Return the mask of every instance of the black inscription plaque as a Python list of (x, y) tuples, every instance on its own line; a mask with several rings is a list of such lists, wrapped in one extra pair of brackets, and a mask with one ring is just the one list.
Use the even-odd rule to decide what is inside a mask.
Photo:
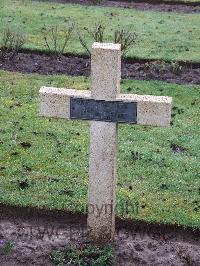
[(131, 123), (136, 124), (137, 122), (137, 103), (135, 102), (112, 101), (109, 101), (89, 99), (75, 98), (71, 97), (70, 100), (70, 118), (73, 119), (90, 120), (110, 122), (127, 123)]

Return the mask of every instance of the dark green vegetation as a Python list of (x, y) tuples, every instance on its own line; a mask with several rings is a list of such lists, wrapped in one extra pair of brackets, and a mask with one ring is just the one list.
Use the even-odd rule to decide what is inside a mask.
[[(88, 159), (89, 123), (81, 121), (70, 121), (50, 119), (39, 117), (38, 110), (38, 92), (40, 87), (44, 85), (83, 89), (89, 89), (89, 79), (82, 77), (75, 78), (59, 76), (22, 75), (1, 71), (0, 76), (0, 202), (15, 205), (44, 207), (52, 209), (63, 209), (78, 212), (86, 212), (88, 179)], [(153, 82), (123, 80), (121, 86), (124, 93), (150, 94), (157, 95), (173, 96), (172, 128), (164, 128), (124, 125), (119, 126), (118, 178), (117, 191), (117, 216), (155, 222), (160, 222), (200, 227), (200, 195), (199, 172), (198, 173), (200, 140), (198, 124), (199, 120), (200, 86), (184, 86)]]
[(113, 265), (112, 248), (110, 245), (102, 247), (98, 247), (86, 246), (84, 245), (78, 248), (71, 248), (61, 251), (54, 251), (50, 254), (50, 258), (55, 265), (63, 266), (64, 265), (68, 265), (68, 263), (75, 265), (94, 266), (106, 266)]
[(11, 252), (13, 249), (15, 245), (15, 243), (11, 241), (6, 241), (1, 239), (0, 242), (0, 256), (3, 255), (5, 255)]
[[(9, 25), (13, 29), (19, 29), (27, 34), (26, 48), (44, 50), (46, 49), (43, 38), (42, 30), (44, 27), (59, 26), (62, 30), (68, 21), (75, 22), (76, 26), (82, 32), (85, 27), (89, 28), (96, 23), (101, 23), (106, 26), (106, 41), (111, 41), (111, 36), (116, 29), (123, 28), (137, 33), (138, 37), (136, 44), (130, 50), (126, 55), (131, 57), (165, 59), (165, 60), (171, 60), (200, 61), (200, 49), (199, 42), (200, 30), (199, 26), (200, 20), (200, 14), (184, 14), (161, 12), (142, 11), (131, 9), (114, 8), (93, 6), (86, 6), (67, 4), (63, 4), (22, 0), (15, 1), (7, 0), (0, 3), (0, 30)], [(66, 52), (72, 52), (78, 54), (85, 52), (79, 41), (76, 33), (76, 29), (71, 39), (66, 48)], [(90, 47), (92, 41), (91, 36), (86, 35), (86, 39)]]

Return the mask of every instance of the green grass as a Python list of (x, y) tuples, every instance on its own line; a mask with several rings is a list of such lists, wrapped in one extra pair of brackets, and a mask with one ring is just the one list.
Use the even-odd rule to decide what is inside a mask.
[[(0, 71), (0, 202), (15, 205), (44, 207), (52, 209), (63, 209), (78, 212), (85, 212), (87, 203), (89, 123), (81, 121), (71, 121), (51, 119), (39, 117), (38, 110), (38, 91), (42, 85), (84, 89), (89, 89), (89, 79), (81, 77), (26, 75)], [(142, 220), (200, 227), (200, 204), (199, 159), (200, 137), (198, 124), (199, 120), (200, 86), (183, 86), (158, 82), (123, 80), (121, 85), (123, 92), (143, 94), (166, 95), (173, 97), (173, 126), (169, 128), (164, 128), (124, 125), (119, 126), (118, 178), (117, 191), (117, 216)], [(174, 153), (171, 148), (171, 143), (181, 146), (186, 150), (182, 153)], [(20, 189), (19, 182), (27, 180), (28, 185), (27, 189)], [(128, 213), (124, 212), (126, 203), (128, 204)], [(24, 141), (31, 147), (23, 147)]]
[[(111, 40), (112, 30), (121, 27), (137, 32), (139, 36), (137, 44), (130, 50), (126, 56), (144, 58), (152, 58), (170, 60), (200, 61), (200, 14), (187, 14), (160, 12), (140, 11), (141, 10), (90, 6), (86, 6), (66, 4), (60, 4), (45, 2), (40, 2), (25, 0), (7, 0), (0, 3), (0, 30), (7, 25), (14, 29), (18, 28), (26, 33), (28, 37), (25, 47), (31, 49), (45, 49), (43, 38), (41, 30), (44, 25), (48, 26), (57, 25), (64, 27), (67, 19), (74, 20), (80, 28), (89, 27), (95, 23), (101, 21), (107, 28), (106, 42)], [(79, 54), (84, 52), (76, 36), (74, 35), (68, 48), (68, 52)], [(92, 40), (87, 37), (88, 43), (91, 44)]]

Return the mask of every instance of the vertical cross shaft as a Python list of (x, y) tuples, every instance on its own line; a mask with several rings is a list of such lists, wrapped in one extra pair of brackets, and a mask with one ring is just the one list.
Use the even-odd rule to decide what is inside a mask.
[[(88, 218), (89, 238), (94, 242), (107, 242), (113, 239), (115, 227), (115, 191), (116, 183), (117, 137), (117, 124), (115, 123), (92, 121), (90, 127), (90, 148), (89, 171), (89, 195)], [(121, 62), (121, 52), (120, 45), (116, 44), (105, 44), (95, 43), (92, 48), (91, 67), (92, 91), (92, 98), (96, 100), (104, 100), (108, 101), (115, 100), (120, 92)]]

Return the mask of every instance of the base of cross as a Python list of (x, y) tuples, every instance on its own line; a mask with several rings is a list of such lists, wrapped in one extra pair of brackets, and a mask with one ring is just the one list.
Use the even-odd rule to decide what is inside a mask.
[(91, 60), (91, 78), (92, 86), (91, 91), (84, 91), (71, 89), (67, 89), (43, 87), (40, 90), (40, 115), (48, 117), (71, 119), (90, 120), (90, 138), (89, 173), (88, 213), (88, 238), (91, 242), (98, 243), (106, 243), (112, 241), (114, 237), (115, 227), (115, 197), (117, 174), (117, 127), (118, 123), (126, 123), (143, 125), (168, 127), (170, 125), (172, 100), (171, 97), (129, 94), (120, 94), (121, 64), (121, 48), (119, 44), (103, 43), (94, 43), (92, 47)]

